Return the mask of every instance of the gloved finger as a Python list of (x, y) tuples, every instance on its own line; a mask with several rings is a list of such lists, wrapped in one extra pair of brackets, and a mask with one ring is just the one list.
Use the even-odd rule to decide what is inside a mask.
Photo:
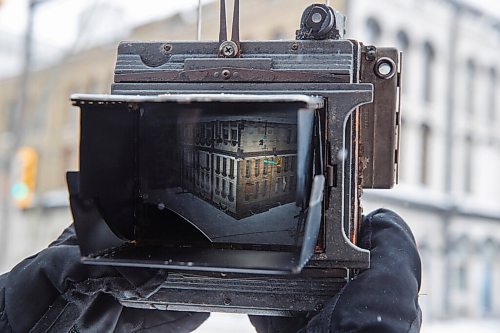
[(418, 292), (420, 287), (421, 271), (421, 264), (414, 238), (409, 227), (397, 214), (385, 209), (380, 209), (365, 217), (361, 230), (361, 245), (371, 250), (371, 268), (361, 272), (356, 278), (349, 282), (339, 293), (323, 310), (308, 323), (306, 332), (368, 332), (373, 333), (412, 332), (418, 332), (421, 322), (421, 313), (418, 303)]
[(284, 333), (297, 332), (300, 328), (304, 327), (308, 320), (306, 315), (295, 317), (286, 317), (264, 316), (248, 315), (249, 319), (251, 323), (255, 328), (257, 333)]
[(44, 249), (38, 254), (21, 262), (12, 269), (6, 277), (4, 286), (5, 300), (5, 310), (9, 317), (9, 322), (15, 331), (28, 331), (46, 312), (61, 294), (65, 293), (68, 288), (78, 282), (83, 281), (89, 278), (96, 279), (100, 277), (117, 276), (117, 271), (110, 267), (103, 267), (97, 270), (88, 267), (80, 263), (80, 254), (76, 245), (59, 245)]
[[(51, 246), (18, 264), (11, 272), (2, 277), (0, 288), (1, 300), (0, 308), (2, 315), (8, 315), (8, 325), (15, 331), (26, 331), (45, 332), (48, 328), (60, 327), (65, 332), (75, 325), (80, 326), (79, 331), (113, 331), (112, 327), (119, 327), (119, 316), (123, 308), (116, 298), (129, 297), (146, 297), (157, 289), (166, 278), (166, 272), (154, 269), (115, 268), (111, 266), (86, 265), (81, 263), (78, 244), (73, 227), (68, 227)], [(134, 321), (134, 327), (172, 327), (172, 332), (178, 332), (182, 326), (187, 333), (202, 323), (209, 314), (192, 314), (184, 312), (152, 311), (126, 310), (123, 313), (136, 312), (138, 317), (128, 316), (129, 319)], [(95, 329), (100, 326), (105, 330)]]
[(194, 331), (197, 328), (209, 317), (210, 313), (183, 312), (128, 308), (124, 308), (114, 331), (118, 333), (140, 332), (143, 333), (185, 333)]
[(48, 311), (44, 317), (29, 331), (34, 333), (61, 332), (77, 332), (82, 333), (105, 332), (132, 333), (136, 332), (147, 333), (178, 333), (191, 332), (203, 323), (209, 315), (208, 313), (196, 313), (128, 308), (124, 307), (111, 295), (103, 293), (88, 295), (84, 294), (67, 299), (66, 295), (60, 296), (53, 305), (55, 311)]

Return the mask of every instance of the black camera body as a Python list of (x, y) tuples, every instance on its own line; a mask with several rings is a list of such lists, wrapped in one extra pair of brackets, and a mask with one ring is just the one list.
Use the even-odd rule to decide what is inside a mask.
[(73, 103), (81, 108), (80, 171), (67, 173), (71, 205), (83, 262), (91, 264), (161, 268), (169, 271), (168, 277), (156, 292), (145, 298), (130, 297), (119, 300), (126, 306), (174, 310), (215, 311), (287, 316), (298, 312), (317, 311), (343, 286), (355, 270), (369, 268), (369, 252), (356, 246), (362, 214), (360, 203), (363, 188), (391, 188), (397, 179), (399, 130), (400, 54), (396, 49), (367, 46), (358, 41), (344, 39), (344, 17), (326, 5), (312, 5), (304, 12), (296, 41), (240, 41), (233, 23), (233, 39), (228, 41), (223, 28), (219, 42), (122, 42), (119, 46), (111, 95), (72, 95)]

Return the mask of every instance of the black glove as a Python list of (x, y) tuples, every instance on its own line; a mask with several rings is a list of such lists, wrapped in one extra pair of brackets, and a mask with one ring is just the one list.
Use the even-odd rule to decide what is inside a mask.
[(418, 304), (418, 292), (420, 288), (421, 272), (421, 263), (414, 238), (407, 224), (395, 213), (384, 209), (380, 209), (366, 216), (361, 227), (361, 246), (371, 251), (371, 268), (363, 271), (345, 286), (325, 307), (322, 311), (310, 319), (306, 316), (298, 318), (268, 317), (250, 316), (250, 320), (259, 333), (297, 332), (304, 333), (320, 332), (343, 333), (418, 333), (421, 325), (421, 311)]
[(9, 273), (0, 276), (0, 332), (149, 332), (191, 332), (208, 318), (209, 313), (195, 313), (136, 309), (123, 307), (115, 298), (123, 296), (147, 297), (157, 290), (166, 277), (166, 272), (162, 270), (134, 269), (80, 264), (80, 255), (77, 240), (72, 226), (64, 231), (62, 235), (46, 249), (20, 263)]

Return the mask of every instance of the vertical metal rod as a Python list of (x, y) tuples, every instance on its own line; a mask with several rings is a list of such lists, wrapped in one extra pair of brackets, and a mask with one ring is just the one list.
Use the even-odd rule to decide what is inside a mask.
[(198, 0), (198, 7), (197, 24), (197, 40), (200, 41), (201, 39), (201, 35), (202, 17), (202, 5), (201, 0)]
[(227, 40), (227, 36), (226, 17), (226, 9), (225, 0), (220, 0), (220, 22), (219, 41), (220, 43)]
[(239, 43), (240, 40), (239, 35), (239, 0), (234, 0), (233, 23), (232, 21), (232, 35), (231, 40), (236, 43)]

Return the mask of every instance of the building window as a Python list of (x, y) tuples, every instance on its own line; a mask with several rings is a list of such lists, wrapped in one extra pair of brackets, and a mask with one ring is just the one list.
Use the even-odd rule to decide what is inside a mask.
[(246, 177), (249, 178), (250, 176), (250, 160), (247, 160), (246, 163)]
[(267, 175), (267, 171), (268, 165), (264, 160), (263, 165), (263, 175)]
[(226, 188), (226, 180), (224, 179), (222, 179), (222, 191), (221, 195), (224, 199), (227, 195)]
[(199, 125), (200, 129), (200, 138), (202, 139), (201, 141), (203, 144), (206, 138), (206, 124), (204, 123), (202, 123)]
[(293, 171), (291, 172), (295, 171), (296, 161), (296, 156), (291, 156), (291, 160), (290, 171)]
[(201, 134), (201, 125), (197, 125), (195, 128), (195, 139), (196, 139), (195, 141), (198, 145), (201, 141), (200, 142)]
[(454, 285), (455, 289), (462, 291), (467, 291), (468, 281), (467, 277), (468, 273), (467, 268), (465, 264), (466, 263), (461, 263), (456, 269), (455, 281)]
[(216, 165), (215, 172), (218, 174), (220, 174), (220, 156), (217, 156), (216, 161)]
[(257, 178), (259, 175), (260, 165), (260, 161), (261, 160), (257, 159), (255, 161), (254, 173)]
[(184, 176), (187, 180), (189, 175), (189, 170), (187, 167), (184, 171)]
[[(409, 54), (409, 50), (410, 44), (408, 36), (406, 32), (401, 30), (397, 32), (396, 37), (396, 44), (399, 50), (403, 52), (403, 60), (402, 58), (403, 67), (405, 67), (405, 64), (408, 64)], [(403, 82), (402, 87), (402, 92), (404, 93), (408, 91), (408, 72), (410, 71), (405, 71), (402, 77)]]
[(231, 182), (229, 182), (229, 189), (228, 200), (231, 202), (233, 202), (235, 198), (234, 195), (234, 184)]
[(431, 130), (428, 124), (423, 124), (421, 127), (421, 137), (422, 141), (421, 148), (421, 156), (420, 163), (421, 161), (420, 170), (420, 181), (422, 185), (428, 185), (429, 181), (429, 163), (430, 159), (429, 159), (431, 144)]
[(209, 170), (210, 170), (210, 155), (208, 154), (204, 155), (206, 156), (206, 169)]
[(234, 178), (234, 159), (230, 159), (230, 165), (229, 176), (230, 178)]
[(465, 91), (466, 100), (465, 104), (468, 115), (474, 115), (475, 103), (476, 96), (475, 91), (475, 84), (477, 72), (476, 64), (473, 59), (469, 59), (466, 66)]
[(287, 188), (287, 177), (283, 177), (282, 191), (285, 192)]
[(275, 188), (275, 193), (278, 193), (279, 187), (280, 181), (281, 183), (281, 179), (279, 176), (277, 179), (276, 177)]
[(409, 47), (409, 39), (407, 34), (405, 31), (399, 30), (396, 35), (396, 39), (397, 47), (398, 47), (400, 51), (404, 52), (408, 51)]
[(482, 243), (481, 256), (483, 263), (482, 284), (482, 315), (489, 315), (493, 309), (493, 296), (496, 288), (495, 283), (495, 264), (497, 253), (497, 245), (493, 239), (489, 238), (484, 242)]
[(289, 144), (291, 143), (292, 131), (291, 129), (287, 129), (287, 134), (286, 143)]
[(227, 176), (227, 158), (223, 157), (222, 160), (222, 174), (223, 176)]
[(284, 172), (287, 172), (289, 168), (289, 157), (287, 156), (285, 157), (284, 158)]
[(424, 59), (423, 78), (423, 85), (422, 89), (423, 93), (423, 100), (427, 103), (432, 102), (432, 95), (434, 76), (435, 52), (434, 48), (429, 42), (425, 42), (423, 50)]
[(252, 183), (248, 182), (245, 185), (245, 201), (248, 201), (250, 198), (250, 196), (252, 192)]
[(464, 189), (466, 193), (471, 193), (472, 191), (472, 187), (473, 165), (473, 141), (472, 136), (468, 135), (465, 140), (464, 159), (465, 157), (464, 164)]
[(220, 193), (220, 178), (218, 177), (216, 177), (215, 187), (215, 191), (218, 196)]
[(222, 128), (223, 128), (222, 134), (223, 134), (222, 136), (224, 140), (228, 140), (229, 138), (229, 126), (227, 122), (223, 122)]
[(488, 114), (487, 121), (489, 122), (490, 126), (494, 126), (496, 122), (497, 118), (496, 112), (497, 104), (497, 99), (496, 101), (497, 95), (497, 73), (495, 68), (491, 68), (489, 72), (489, 83), (488, 90), (489, 88), (488, 107)]
[(267, 181), (268, 183), (267, 179), (263, 179), (262, 192), (262, 196), (265, 196), (267, 191)]
[(232, 128), (231, 131), (231, 140), (234, 141), (238, 141), (238, 137), (237, 130), (236, 128)]
[(213, 131), (212, 133), (212, 124), (208, 124), (206, 128), (206, 135), (205, 135), (207, 140), (207, 144), (210, 144), (213, 138), (212, 135)]
[(381, 36), (381, 29), (380, 25), (377, 20), (372, 17), (371, 17), (369, 18), (368, 18), (365, 25), (366, 29), (366, 42), (369, 44), (378, 44), (379, 41)]
[(221, 125), (219, 121), (218, 121), (214, 123), (214, 138), (217, 140), (221, 138)]
[(257, 198), (259, 191), (259, 182), (255, 182), (254, 185), (254, 198)]

